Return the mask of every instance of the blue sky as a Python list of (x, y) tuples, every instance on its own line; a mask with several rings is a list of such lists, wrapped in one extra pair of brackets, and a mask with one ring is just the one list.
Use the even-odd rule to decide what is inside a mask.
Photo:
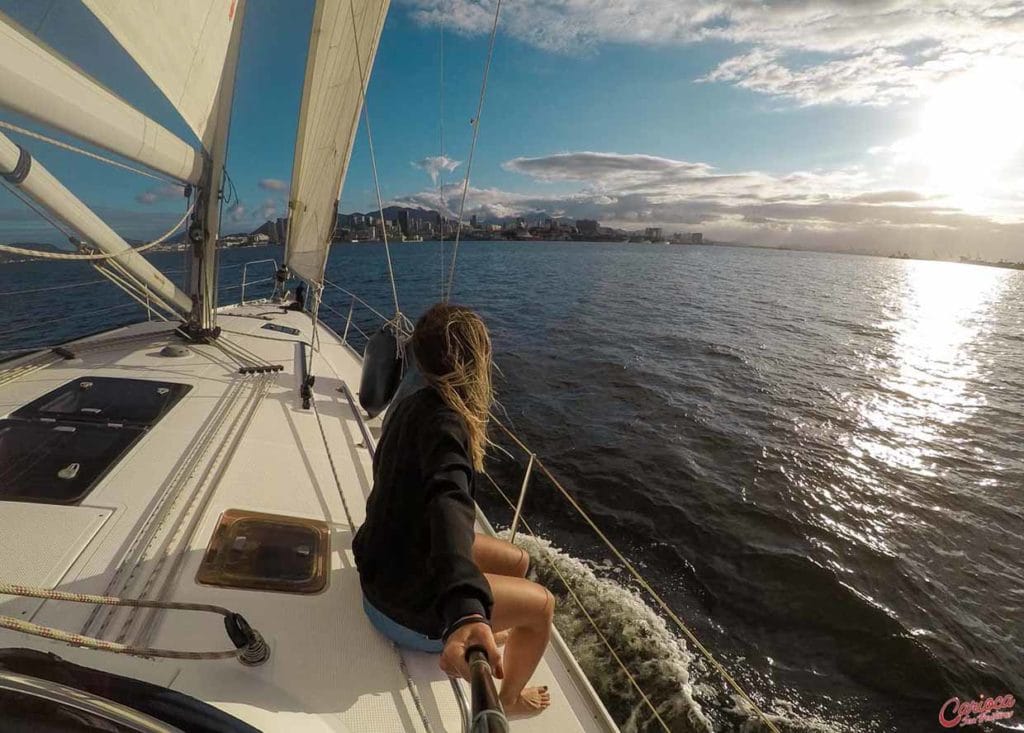
[[(570, 217), (593, 217), (620, 227), (660, 226), (741, 241), (865, 249), (919, 248), (1024, 256), (1024, 140), (1012, 127), (988, 121), (1024, 113), (1024, 9), (1020, 0), (894, 0), (712, 3), (687, 0), (592, 0), (586, 3), (520, 0), (504, 4), (467, 206), (481, 216), (543, 212)], [(462, 182), (493, 9), (492, 0), (393, 0), (367, 96), (383, 192), (388, 202), (440, 207), (436, 187), (418, 162), (440, 155), (440, 38), (444, 33), (444, 118), (446, 155), (460, 164), (444, 175), (452, 194)], [(224, 231), (245, 231), (285, 211), (313, 0), (249, 0), (227, 164), (240, 199), (225, 218)], [(170, 105), (82, 5), (0, 0), (0, 8), (187, 141), (195, 139)], [(184, 209), (178, 191), (32, 141), (32, 152), (126, 236), (145, 237), (159, 232)], [(374, 201), (365, 131), (361, 128), (342, 197), (342, 211), (371, 209)], [(0, 204), (0, 239), (56, 240), (6, 193)], [(0, 110), (3, 120), (27, 122)]]

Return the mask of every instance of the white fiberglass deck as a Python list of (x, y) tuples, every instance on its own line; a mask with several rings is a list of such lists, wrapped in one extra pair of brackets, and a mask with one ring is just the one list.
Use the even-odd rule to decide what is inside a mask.
[[(269, 663), (253, 669), (231, 661), (147, 660), (82, 649), (0, 629), (0, 647), (28, 647), (52, 652), (70, 661), (168, 686), (213, 704), (265, 731), (420, 731), (426, 729), (395, 648), (372, 628), (362, 611), (358, 579), (350, 549), (352, 534), (313, 410), (302, 410), (299, 394), (299, 342), (309, 338), (310, 316), (262, 303), (225, 309), (218, 319), (224, 340), (284, 369), (268, 377), (238, 374), (239, 356), (212, 345), (190, 346), (186, 358), (160, 357), (163, 345), (182, 343), (169, 324), (143, 323), (80, 342), (79, 358), (53, 363), (0, 386), (0, 417), (72, 379), (87, 375), (155, 379), (192, 384), (192, 390), (104, 477), (78, 507), (47, 506), (44, 511), (12, 511), (25, 506), (0, 501), (0, 582), (33, 583), (75, 592), (135, 597), (147, 591), (152, 598), (165, 588), (165, 599), (219, 604), (240, 612), (265, 636), (273, 651)], [(327, 590), (314, 595), (229, 589), (196, 584), (195, 575), (218, 518), (227, 509), (244, 509), (323, 520), (331, 524), (331, 569)], [(353, 523), (360, 524), (371, 483), (371, 462), (357, 420), (340, 388), (344, 382), (356, 394), (361, 361), (331, 330), (321, 327), (314, 365), (314, 396)], [(534, 680), (552, 687), (553, 706), (541, 716), (512, 722), (513, 731), (602, 731), (614, 728), (557, 636)], [(150, 630), (149, 646), (183, 650), (218, 650), (230, 647), (218, 616), (176, 611), (130, 616), (122, 610), (94, 619), (88, 632), (113, 641), (126, 629), (129, 642)], [(462, 728), (458, 703), (434, 656), (405, 651), (403, 655), (432, 730), (456, 732)], [(0, 596), (0, 613), (77, 633), (87, 627), (91, 606)], [(182, 497), (158, 522), (146, 524), (177, 475)], [(193, 471), (181, 471), (204, 430), (216, 431)], [(51, 549), (32, 562), (24, 558), (29, 543)], [(268, 322), (300, 329), (298, 336), (263, 329)], [(232, 432), (236, 416), (241, 425), (248, 404), (255, 410), (245, 430)], [(225, 407), (225, 396), (241, 387), (235, 408)], [(211, 424), (211, 415), (224, 408), (222, 424)], [(20, 568), (17, 578), (4, 578), (4, 568)], [(265, 394), (256, 387), (266, 380)]]

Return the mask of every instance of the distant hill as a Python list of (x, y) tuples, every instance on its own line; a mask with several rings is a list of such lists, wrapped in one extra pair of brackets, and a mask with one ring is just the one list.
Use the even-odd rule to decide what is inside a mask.
[[(9, 246), (37, 250), (47, 252), (70, 252), (69, 249), (57, 247), (48, 243), (20, 242), (11, 242)], [(8, 263), (32, 260), (37, 258), (15, 254), (0, 252), (0, 263)]]

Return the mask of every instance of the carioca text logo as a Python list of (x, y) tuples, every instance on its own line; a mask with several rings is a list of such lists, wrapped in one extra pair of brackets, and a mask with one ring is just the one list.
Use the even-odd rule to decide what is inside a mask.
[(1005, 719), (1012, 717), (1016, 699), (1010, 694), (987, 698), (983, 696), (978, 700), (961, 700), (957, 697), (951, 698), (944, 703), (940, 709), (938, 717), (939, 723), (945, 728), (973, 725)]

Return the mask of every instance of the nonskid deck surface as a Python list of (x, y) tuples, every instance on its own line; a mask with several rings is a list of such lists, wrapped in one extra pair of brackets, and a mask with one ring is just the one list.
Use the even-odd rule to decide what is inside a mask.
[[(186, 357), (161, 356), (162, 346), (183, 343), (169, 324), (142, 323), (80, 342), (76, 359), (54, 363), (0, 386), (0, 417), (71, 380), (85, 376), (129, 377), (191, 384), (193, 389), (104, 477), (78, 507), (0, 503), (0, 569), (0, 581), (52, 587), (74, 592), (218, 604), (240, 612), (265, 636), (272, 649), (271, 661), (254, 669), (229, 661), (147, 660), (76, 648), (0, 629), (0, 647), (29, 647), (52, 652), (71, 661), (168, 686), (211, 703), (265, 731), (424, 731), (455, 731), (461, 730), (460, 710), (450, 685), (431, 655), (396, 650), (366, 619), (350, 547), (355, 524), (361, 523), (371, 482), (371, 461), (357, 419), (340, 387), (345, 383), (354, 395), (359, 385), (360, 360), (334, 333), (320, 325), (313, 368), (315, 401), (330, 450), (328, 455), (314, 411), (301, 409), (300, 341), (309, 341), (310, 316), (262, 303), (224, 309), (219, 318), (224, 346), (189, 345)], [(197, 584), (195, 576), (219, 517), (232, 508), (326, 521), (330, 527), (331, 555), (327, 589), (314, 595), (224, 588)], [(69, 631), (181, 650), (216, 650), (230, 648), (219, 617), (178, 611), (130, 614), (126, 609), (96, 614), (86, 605), (0, 596), (0, 613)], [(512, 722), (514, 731), (596, 731), (609, 729), (608, 719), (557, 638), (534, 679), (552, 688), (553, 706), (541, 716)], [(239, 374), (240, 366), (270, 363), (283, 368), (270, 374)], [(23, 551), (30, 545), (60, 549), (26, 563)], [(298, 336), (263, 328), (268, 323), (300, 330)]]

